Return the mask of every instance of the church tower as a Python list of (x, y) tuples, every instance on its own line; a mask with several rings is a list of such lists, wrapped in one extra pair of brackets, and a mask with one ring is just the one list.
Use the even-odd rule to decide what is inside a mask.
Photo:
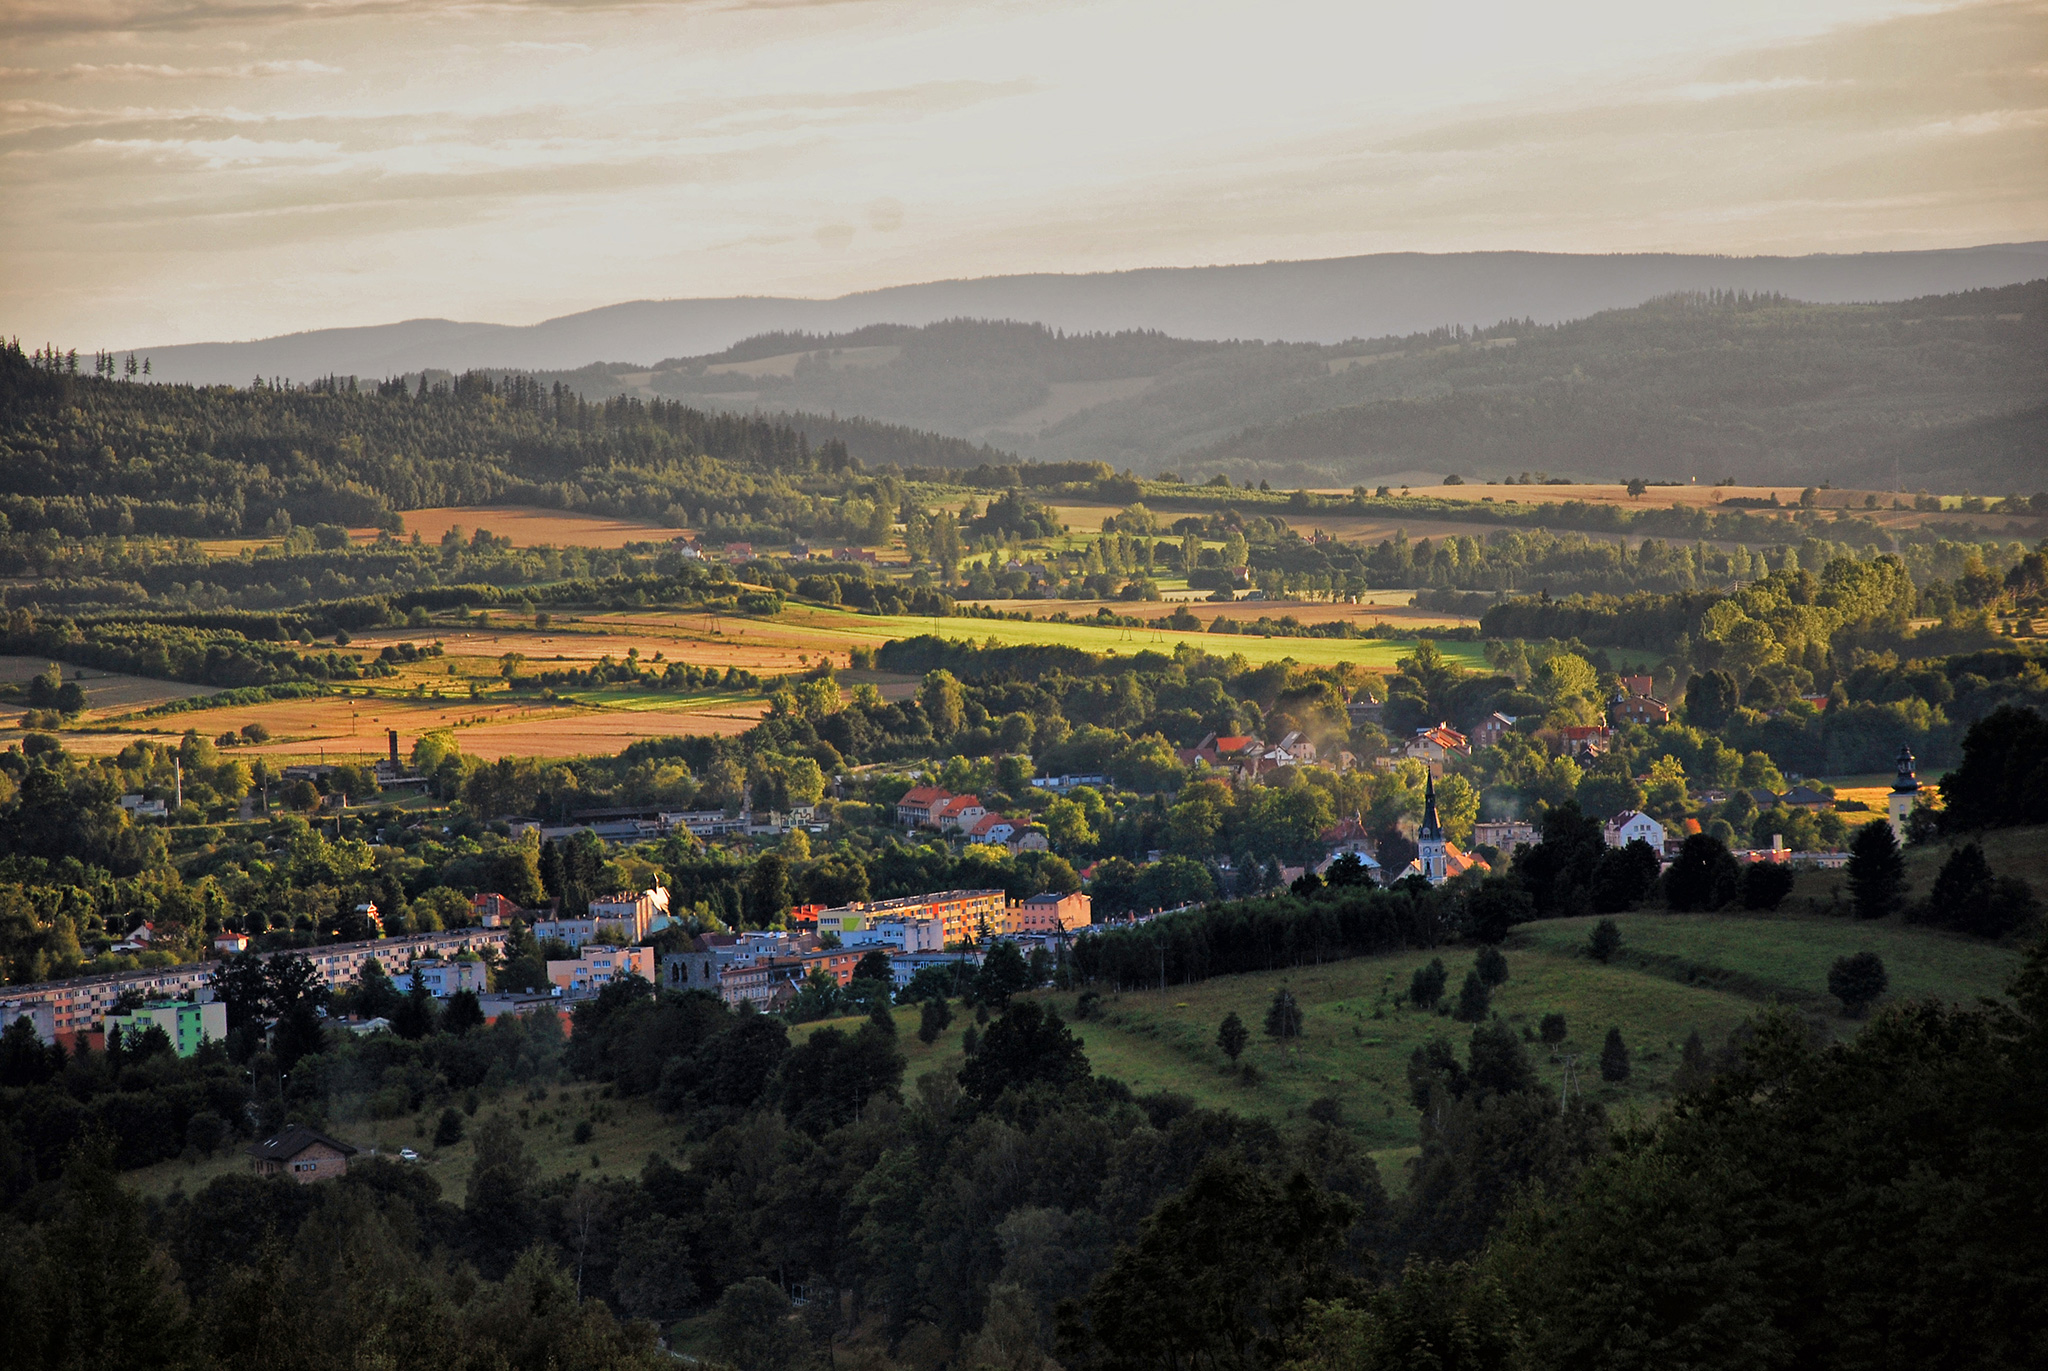
[(1915, 758), (1908, 746), (1902, 745), (1896, 758), (1897, 774), (1893, 788), (1888, 798), (1888, 818), (1896, 838), (1903, 845), (1906, 839), (1906, 821), (1918, 802), (1920, 785), (1915, 774)]
[(1437, 811), (1434, 795), (1433, 773), (1426, 780), (1425, 807), (1422, 821), (1417, 834), (1418, 860), (1424, 877), (1432, 885), (1441, 884), (1447, 877), (1447, 845)]

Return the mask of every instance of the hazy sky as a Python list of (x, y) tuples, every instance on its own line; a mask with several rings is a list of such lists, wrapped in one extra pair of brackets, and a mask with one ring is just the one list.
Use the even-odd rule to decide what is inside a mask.
[(1479, 248), (1803, 253), (2048, 239), (2048, 3), (1896, 4), (1872, 0), (1554, 0), (1546, 4), (1193, 0), (837, 0), (0, 0), (0, 331), (80, 349), (230, 338), (433, 315), (519, 324), (623, 299), (742, 294), (822, 295), (943, 277)]

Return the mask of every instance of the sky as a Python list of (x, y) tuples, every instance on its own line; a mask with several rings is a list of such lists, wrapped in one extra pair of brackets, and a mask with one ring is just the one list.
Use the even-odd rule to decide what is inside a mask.
[(1871, 0), (1553, 0), (1549, 3), (1213, 0), (0, 0), (0, 333), (82, 349), (233, 339), (429, 316), (520, 324), (623, 300), (766, 294), (816, 296), (950, 277), (1476, 249), (1794, 253), (1958, 246), (2048, 238), (2048, 0), (1909, 5)]

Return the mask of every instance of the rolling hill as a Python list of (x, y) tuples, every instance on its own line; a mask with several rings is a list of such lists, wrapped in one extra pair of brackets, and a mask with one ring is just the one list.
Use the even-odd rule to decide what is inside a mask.
[(2048, 451), (2048, 281), (1882, 304), (1832, 305), (1724, 293), (1677, 295), (1555, 326), (1532, 320), (1334, 344), (1199, 341), (1150, 332), (1073, 335), (1026, 323), (955, 320), (921, 327), (878, 325), (835, 335), (772, 333), (711, 354), (637, 367), (610, 365), (542, 375), (591, 395), (636, 394), (726, 410), (845, 415), (926, 429), (1044, 461), (1097, 460), (1149, 474), (1169, 467), (1194, 480), (1215, 471), (1285, 485), (1347, 486), (1418, 471), (1495, 477), (1539, 470), (1594, 479), (1739, 480), (2004, 492), (2037, 489)]
[(2012, 283), (2048, 275), (2048, 242), (1925, 251), (1745, 258), (1681, 254), (1399, 253), (1319, 260), (1068, 275), (1018, 275), (906, 285), (822, 300), (764, 297), (630, 301), (524, 326), (427, 319), (360, 328), (318, 330), (261, 340), (133, 348), (153, 358), (153, 375), (172, 381), (245, 384), (254, 375), (307, 379), (332, 374), (378, 377), (423, 369), (509, 368), (564, 371), (597, 362), (704, 354), (767, 331), (846, 332), (876, 323), (925, 324), (953, 318), (1014, 319), (1072, 333), (1149, 330), (1192, 339), (1262, 338), (1321, 343), (1523, 318), (1551, 324), (1679, 291), (1730, 290), (1783, 294), (1819, 302), (1896, 300)]

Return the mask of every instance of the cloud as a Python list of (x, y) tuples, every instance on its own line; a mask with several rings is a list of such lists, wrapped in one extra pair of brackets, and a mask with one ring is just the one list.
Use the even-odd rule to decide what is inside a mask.
[(0, 79), (73, 81), (128, 80), (246, 79), (255, 77), (325, 75), (340, 74), (344, 69), (309, 59), (253, 61), (234, 65), (182, 67), (164, 64), (138, 63), (97, 64), (77, 63), (55, 69), (0, 68)]
[(0, 30), (14, 36), (181, 30), (234, 26), (262, 26), (297, 20), (315, 21), (390, 14), (482, 15), (512, 13), (579, 13), (670, 9), (781, 9), (876, 3), (872, 0), (0, 0)]
[(905, 210), (903, 204), (894, 198), (884, 197), (871, 202), (866, 211), (870, 227), (879, 232), (893, 232), (901, 229), (905, 220)]

